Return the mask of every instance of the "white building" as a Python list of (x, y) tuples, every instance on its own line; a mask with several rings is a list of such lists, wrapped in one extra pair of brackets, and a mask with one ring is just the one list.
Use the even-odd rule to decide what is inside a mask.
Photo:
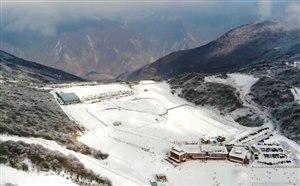
[(248, 150), (243, 147), (233, 147), (230, 152), (229, 155), (229, 160), (231, 161), (240, 163), (245, 164), (249, 164), (250, 158), (251, 158), (251, 154)]

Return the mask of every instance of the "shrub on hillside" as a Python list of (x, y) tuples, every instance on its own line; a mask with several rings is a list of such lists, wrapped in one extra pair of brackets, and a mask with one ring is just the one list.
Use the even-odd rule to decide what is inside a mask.
[(27, 144), (21, 141), (16, 142), (12, 141), (5, 141), (7, 142), (0, 141), (0, 159), (2, 164), (8, 164), (12, 167), (24, 171), (28, 171), (28, 165), (23, 160), (27, 159), (35, 166), (37, 170), (43, 171), (47, 171), (51, 170), (59, 173), (63, 171), (71, 175), (73, 181), (81, 185), (93, 185), (90, 183), (95, 182), (99, 185), (111, 185), (110, 181), (96, 174), (92, 171), (85, 168), (83, 164), (75, 157), (71, 155), (66, 156), (58, 151), (52, 151), (47, 149), (40, 145), (32, 144)]

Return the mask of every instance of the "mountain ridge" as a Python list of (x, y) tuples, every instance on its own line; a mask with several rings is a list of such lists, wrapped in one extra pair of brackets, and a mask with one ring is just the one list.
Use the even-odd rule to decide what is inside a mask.
[(81, 78), (63, 71), (34, 62), (25, 60), (17, 57), (4, 51), (0, 50), (0, 74), (2, 78), (5, 78), (19, 81), (19, 80), (23, 81), (43, 83), (57, 83), (61, 82), (80, 81), (85, 81)]
[(127, 79), (160, 78), (165, 78), (189, 72), (195, 72), (207, 74), (219, 73), (237, 70), (242, 67), (264, 60), (263, 55), (273, 50), (278, 50), (275, 54), (273, 51), (273, 56), (281, 56), (288, 53), (289, 49), (299, 45), (300, 41), (300, 30), (287, 30), (282, 23), (275, 21), (264, 21), (266, 22), (253, 23), (240, 26), (229, 31), (217, 39), (205, 45), (193, 49), (185, 50), (173, 53), (161, 58), (156, 61), (137, 70), (131, 73), (121, 75), (120, 78)]
[[(135, 23), (128, 25), (119, 20), (114, 20), (106, 18), (76, 18), (63, 22), (57, 23), (55, 31), (52, 35), (42, 35), (29, 30), (19, 32), (3, 29), (3, 39), (1, 42), (1, 49), (24, 59), (38, 62), (38, 63), (57, 68), (76, 75), (85, 79), (94, 80), (106, 80), (113, 79), (122, 73), (129, 71), (133, 71), (155, 60), (171, 51), (189, 48), (196, 45), (195, 43), (199, 42), (192, 34), (188, 34), (181, 21), (175, 21), (169, 20), (161, 21), (154, 29), (153, 27), (158, 20), (154, 21), (144, 30), (140, 28), (146, 25)], [(158, 29), (163, 29), (165, 32), (157, 32)], [(156, 31), (153, 35), (149, 34), (153, 31)]]

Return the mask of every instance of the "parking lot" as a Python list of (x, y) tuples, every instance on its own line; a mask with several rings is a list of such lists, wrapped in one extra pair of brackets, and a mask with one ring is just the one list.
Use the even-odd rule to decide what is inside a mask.
[(272, 143), (268, 142), (265, 142), (269, 139), (265, 140), (261, 140), (256, 146), (256, 149), (260, 152), (258, 156), (257, 163), (267, 165), (293, 165), (293, 162), (291, 157), (279, 143), (273, 141)]

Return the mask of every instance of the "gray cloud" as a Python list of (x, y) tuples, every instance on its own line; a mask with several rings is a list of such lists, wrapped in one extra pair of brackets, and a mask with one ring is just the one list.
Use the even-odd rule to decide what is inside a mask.
[(69, 0), (62, 2), (58, 0), (45, 1), (41, 0), (35, 2), (30, 0), (18, 0), (16, 1), (4, 1), (2, 7), (2, 13), (3, 19), (5, 23), (4, 28), (1, 24), (1, 28), (6, 30), (19, 32), (28, 31), (32, 31), (37, 32), (45, 36), (50, 36), (56, 34), (56, 27), (58, 23), (70, 20), (71, 19), (83, 17), (92, 18), (109, 18), (113, 16), (122, 12), (130, 11), (131, 8), (145, 8), (149, 7), (149, 4), (145, 4), (135, 3), (133, 0), (131, 3), (119, 1), (95, 2), (97, 1), (86, 3), (80, 2), (76, 2)]
[[(51, 36), (56, 34), (56, 28), (58, 23), (67, 21), (74, 18), (86, 17), (99, 18), (109, 18), (109, 19), (129, 17), (137, 19), (141, 19), (145, 16), (149, 15), (154, 12), (158, 13), (163, 12), (167, 9), (173, 11), (179, 11), (178, 15), (183, 11), (194, 13), (196, 12), (196, 19), (200, 18), (205, 21), (210, 21), (210, 16), (215, 16), (222, 15), (225, 21), (230, 21), (234, 22), (236, 16), (253, 17), (257, 16), (260, 19), (268, 19), (273, 17), (273, 7), (276, 3), (270, 1), (272, 0), (265, 0), (241, 2), (234, 2), (204, 1), (191, 3), (187, 3), (183, 1), (175, 2), (170, 1), (142, 2), (131, 0), (132, 1), (124, 0), (125, 1), (117, 0), (102, 2), (104, 1), (98, 2), (95, 1), (87, 3), (81, 2), (75, 2), (71, 0), (66, 0), (62, 2), (58, 0), (51, 0), (51, 2), (44, 0), (39, 0), (35, 3), (30, 0), (18, 0), (18, 2), (14, 2), (7, 0), (3, 0), (3, 5), (2, 12), (5, 25), (0, 27), (3, 29), (18, 32), (29, 31), (33, 31), (41, 34), (45, 36)], [(281, 8), (281, 14), (287, 14), (283, 17), (287, 17), (287, 22), (294, 22), (298, 20), (297, 14), (299, 9), (297, 4), (291, 4), (287, 9)], [(212, 21), (212, 27), (216, 26)]]
[[(56, 0), (46, 1), (48, 0), (21, 0), (13, 1), (4, 0), (2, 9), (5, 22), (4, 28), (1, 25), (1, 28), (9, 31), (23, 32), (24, 31), (33, 31), (41, 34), (45, 36), (51, 36), (56, 34), (56, 28), (58, 23), (67, 21), (71, 19), (85, 17), (85, 18), (112, 19), (115, 17), (123, 17), (130, 13), (132, 18), (135, 11), (140, 19), (140, 15), (146, 12), (150, 14), (152, 10), (160, 9), (164, 9), (165, 5), (171, 2), (166, 1), (142, 2), (135, 0), (123, 0), (95, 1), (84, 3), (84, 1), (80, 2), (71, 0), (64, 1)], [(203, 8), (205, 4), (213, 4), (211, 3), (201, 3)], [(176, 3), (182, 3), (181, 1)]]
[(7, 22), (7, 23), (4, 28), (6, 30), (17, 31), (15, 32), (32, 31), (37, 32), (43, 35), (48, 36), (55, 35), (56, 33), (56, 25), (61, 19), (62, 18), (59, 13), (54, 10), (56, 9), (51, 9), (51, 11), (46, 11), (43, 9), (38, 9), (38, 8), (33, 11), (29, 11), (29, 9), (23, 9), (21, 13), (16, 11), (19, 9), (15, 9), (8, 14), (3, 16), (8, 18), (11, 14), (11, 20)]

